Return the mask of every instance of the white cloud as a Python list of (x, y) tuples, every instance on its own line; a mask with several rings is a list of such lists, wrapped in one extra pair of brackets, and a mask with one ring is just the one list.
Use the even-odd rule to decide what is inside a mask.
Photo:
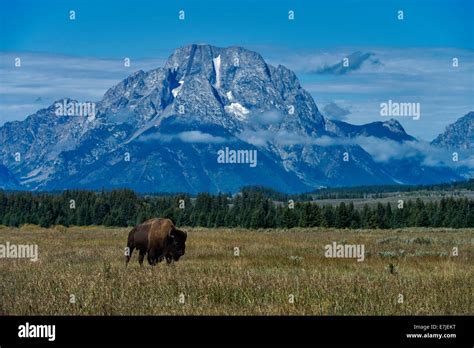
[[(50, 106), (54, 101), (67, 97), (82, 101), (99, 101), (107, 90), (137, 70), (150, 70), (164, 65), (164, 59), (132, 60), (130, 68), (125, 68), (122, 59), (104, 59), (32, 53), (10, 53), (0, 52), (0, 127), (5, 121), (20, 120), (42, 108)], [(14, 67), (15, 57), (21, 58), (21, 67)]]
[(269, 110), (269, 111), (258, 113), (253, 114), (251, 118), (250, 117), (251, 121), (261, 125), (266, 125), (277, 124), (281, 122), (284, 118), (284, 115), (278, 110)]
[[(398, 119), (409, 133), (420, 139), (430, 141), (443, 131), (446, 126), (474, 109), (474, 51), (470, 50), (449, 48), (400, 48), (378, 47), (338, 47), (326, 50), (310, 50), (292, 51), (267, 49), (263, 55), (274, 64), (282, 64), (295, 71), (303, 87), (311, 93), (319, 107), (336, 100), (343, 105), (350, 105), (351, 114), (346, 117), (347, 122), (360, 124), (383, 120), (379, 113), (379, 104), (390, 99), (402, 102), (420, 102), (422, 111), (421, 119), (417, 122), (407, 118)], [(321, 75), (310, 73), (326, 66), (334, 65), (355, 51), (373, 52), (381, 64), (363, 64), (359, 69), (343, 75)], [(459, 66), (453, 67), (453, 58), (458, 58)]]
[(206, 133), (199, 131), (187, 131), (174, 134), (167, 134), (157, 133), (145, 135), (140, 136), (137, 141), (141, 142), (158, 141), (165, 142), (169, 142), (175, 139), (178, 139), (183, 142), (190, 143), (221, 143), (227, 141), (225, 138), (218, 136), (213, 136), (212, 134)]
[(184, 142), (195, 143), (221, 143), (227, 140), (224, 137), (214, 136), (210, 134), (201, 132), (202, 131), (185, 131), (187, 132), (182, 132), (177, 135), (177, 136), (180, 140)]
[(397, 160), (415, 158), (420, 159), (425, 166), (435, 166), (444, 165), (450, 167), (459, 167), (464, 166), (470, 168), (474, 168), (474, 155), (467, 153), (460, 154), (460, 159), (457, 163), (452, 161), (452, 152), (445, 149), (435, 147), (424, 141), (413, 141), (397, 142), (393, 140), (382, 138), (360, 136), (352, 138), (332, 137), (324, 136), (313, 138), (284, 131), (273, 132), (269, 130), (249, 130), (247, 129), (239, 134), (239, 138), (256, 146), (265, 147), (270, 143), (282, 146), (297, 145), (313, 145), (325, 147), (334, 146), (349, 146), (358, 145), (371, 155), (375, 162), (380, 162), (384, 163), (393, 160)]

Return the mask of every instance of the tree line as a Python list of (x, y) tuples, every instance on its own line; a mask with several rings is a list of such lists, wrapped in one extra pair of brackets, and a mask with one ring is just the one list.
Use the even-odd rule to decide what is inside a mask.
[(71, 190), (58, 193), (5, 192), (0, 190), (0, 223), (9, 226), (17, 226), (28, 223), (48, 227), (54, 225), (79, 225), (132, 226), (154, 217), (169, 217), (179, 226), (266, 228), (314, 227), (359, 228), (397, 228), (418, 226), (423, 227), (440, 227), (463, 228), (474, 227), (474, 201), (466, 198), (443, 198), (438, 201), (424, 202), (418, 199), (395, 204), (379, 203), (372, 205), (365, 204), (362, 208), (355, 208), (352, 202), (348, 203), (343, 202), (336, 206), (319, 204), (308, 202), (278, 202), (266, 197), (262, 192), (247, 190), (235, 195), (225, 194), (212, 195), (207, 193), (198, 194), (195, 198), (185, 194), (158, 196), (139, 195), (131, 190), (123, 189), (119, 190), (97, 192), (80, 190)]
[(391, 193), (400, 192), (411, 192), (426, 191), (430, 192), (437, 191), (448, 191), (451, 193), (462, 190), (474, 190), (474, 179), (470, 179), (465, 181), (460, 181), (448, 183), (427, 185), (384, 185), (364, 186), (360, 186), (333, 188), (321, 188), (305, 195), (306, 196), (310, 196), (313, 200), (328, 199), (368, 198), (381, 198), (388, 197)]

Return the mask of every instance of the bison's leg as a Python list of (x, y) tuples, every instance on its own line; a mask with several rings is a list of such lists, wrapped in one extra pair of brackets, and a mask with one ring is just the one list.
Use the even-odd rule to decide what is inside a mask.
[(147, 257), (147, 258), (149, 265), (154, 266), (156, 264), (156, 260), (153, 259), (149, 251)]
[(135, 247), (134, 237), (136, 230), (136, 228), (133, 228), (129, 233), (127, 241), (127, 246), (125, 254), (126, 266), (127, 266), (129, 261), (130, 261), (132, 254), (133, 251)]
[(134, 248), (133, 246), (128, 246), (126, 252), (125, 258), (126, 262), (126, 266), (127, 266), (129, 261), (130, 261)]
[(157, 259), (158, 259), (156, 250), (151, 249), (149, 250), (148, 251), (148, 261), (150, 265), (155, 266), (157, 263)]
[(144, 250), (140, 250), (139, 257), (139, 263), (141, 267), (143, 264), (143, 262), (145, 255), (146, 252)]

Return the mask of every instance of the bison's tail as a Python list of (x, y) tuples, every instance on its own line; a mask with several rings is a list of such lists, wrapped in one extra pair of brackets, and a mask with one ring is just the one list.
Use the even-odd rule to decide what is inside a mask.
[(132, 254), (133, 251), (135, 247), (134, 244), (134, 235), (135, 227), (129, 234), (128, 239), (127, 246), (125, 249), (125, 258), (126, 266), (127, 266), (129, 261), (130, 261)]

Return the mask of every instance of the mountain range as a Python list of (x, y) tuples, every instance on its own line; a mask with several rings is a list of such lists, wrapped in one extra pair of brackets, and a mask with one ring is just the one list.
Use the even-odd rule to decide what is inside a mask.
[[(64, 98), (20, 121), (6, 122), (0, 130), (0, 189), (59, 190), (70, 188), (104, 189), (129, 188), (142, 192), (237, 192), (242, 186), (263, 185), (284, 192), (306, 192), (322, 186), (352, 186), (386, 184), (430, 184), (464, 179), (469, 172), (444, 163), (430, 163), (421, 152), (385, 158), (372, 152), (383, 145), (420, 148), (418, 140), (407, 134), (399, 122), (393, 119), (361, 125), (355, 125), (323, 116), (310, 94), (304, 90), (294, 72), (281, 65), (275, 66), (266, 63), (258, 53), (239, 47), (220, 48), (209, 45), (190, 45), (176, 49), (163, 67), (148, 71), (137, 71), (107, 91), (102, 99), (94, 104), (95, 112), (86, 116), (66, 113), (58, 114), (58, 105), (78, 105), (74, 98)], [(437, 150), (472, 149), (474, 112), (470, 112), (440, 135), (428, 146)], [(250, 152), (257, 154), (257, 166), (251, 166), (247, 163), (223, 163), (218, 161), (218, 152), (225, 149), (238, 153), (243, 161)]]
[(447, 127), (444, 133), (440, 134), (437, 138), (432, 141), (432, 144), (436, 146), (441, 147), (452, 149), (474, 150), (474, 112), (470, 112), (463, 117), (459, 119), (454, 123)]

